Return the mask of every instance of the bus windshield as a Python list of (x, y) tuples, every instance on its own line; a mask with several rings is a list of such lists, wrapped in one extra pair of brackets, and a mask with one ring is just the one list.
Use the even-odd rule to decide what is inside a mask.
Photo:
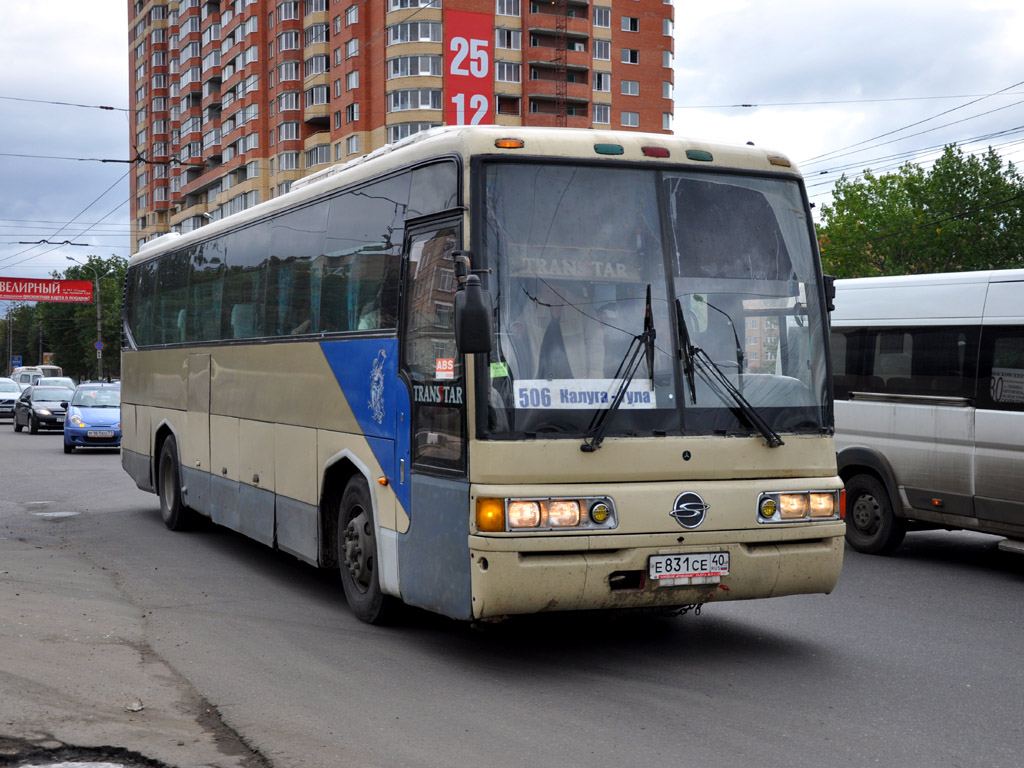
[(701, 366), (687, 377), (681, 353), (681, 322), (692, 344), (726, 376), (772, 431), (817, 434), (830, 429), (831, 415), (826, 385), (827, 358), (823, 315), (810, 228), (798, 181), (787, 178), (562, 164), (492, 163), (485, 167), (485, 212), (480, 241), (496, 306), (495, 339), (489, 365), (478, 384), (487, 409), (483, 432), (491, 439), (584, 437), (600, 411), (609, 408), (624, 382), (633, 340), (643, 332), (648, 290), (655, 333), (652, 356), (645, 352), (606, 427), (608, 436), (687, 434), (759, 434), (756, 425)]

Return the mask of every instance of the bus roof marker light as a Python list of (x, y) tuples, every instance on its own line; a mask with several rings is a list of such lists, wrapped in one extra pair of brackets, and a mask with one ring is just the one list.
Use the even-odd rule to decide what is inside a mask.
[(595, 144), (594, 149), (597, 154), (610, 155), (624, 155), (624, 149), (622, 145), (616, 144)]
[(709, 162), (713, 162), (713, 156), (711, 152), (705, 150), (687, 149), (685, 153), (687, 159), (694, 161)]
[(783, 167), (791, 167), (791, 162), (784, 156), (771, 154), (773, 155), (768, 155), (768, 162), (772, 165)]
[(666, 158), (670, 157), (670, 150), (664, 147), (644, 146), (642, 148), (642, 152), (645, 156), (652, 157)]
[(513, 149), (523, 148), (525, 144), (524, 140), (513, 138), (500, 138), (495, 140), (495, 145), (498, 148)]

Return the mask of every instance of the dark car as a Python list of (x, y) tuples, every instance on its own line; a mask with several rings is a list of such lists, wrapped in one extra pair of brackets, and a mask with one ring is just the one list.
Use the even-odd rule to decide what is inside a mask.
[(28, 427), (30, 433), (35, 434), (41, 429), (63, 430), (66, 410), (61, 404), (71, 399), (75, 390), (62, 387), (50, 387), (28, 386), (22, 393), (15, 404), (13, 423), (15, 432), (20, 432), (24, 427)]
[(11, 378), (4, 377), (0, 379), (0, 418), (13, 418), (14, 408), (14, 403), (20, 396), (22, 391), (20, 386)]
[(69, 403), (62, 403), (67, 406), (66, 420), (64, 424), (64, 453), (72, 453), (75, 448), (86, 447), (116, 448), (120, 446), (121, 440), (120, 406), (121, 396), (120, 384), (95, 382), (78, 385)]

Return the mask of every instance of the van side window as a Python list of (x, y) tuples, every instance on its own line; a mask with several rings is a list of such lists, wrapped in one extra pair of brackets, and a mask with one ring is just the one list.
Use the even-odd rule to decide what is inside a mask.
[(982, 333), (981, 367), (979, 374), (978, 407), (1006, 411), (1024, 411), (1024, 327), (999, 327), (985, 326)]
[(947, 326), (903, 328), (842, 328), (832, 330), (832, 347), (834, 359), (834, 393), (837, 400), (849, 399), (851, 392), (882, 394), (941, 396), (974, 398), (976, 391), (978, 329)]

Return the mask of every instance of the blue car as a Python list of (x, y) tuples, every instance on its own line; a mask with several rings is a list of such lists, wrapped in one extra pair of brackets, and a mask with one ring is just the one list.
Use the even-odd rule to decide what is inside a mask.
[(66, 419), (64, 423), (64, 453), (72, 453), (77, 447), (93, 447), (120, 448), (122, 434), (120, 412), (121, 392), (119, 383), (98, 383), (83, 383), (77, 387), (71, 400), (67, 405)]

